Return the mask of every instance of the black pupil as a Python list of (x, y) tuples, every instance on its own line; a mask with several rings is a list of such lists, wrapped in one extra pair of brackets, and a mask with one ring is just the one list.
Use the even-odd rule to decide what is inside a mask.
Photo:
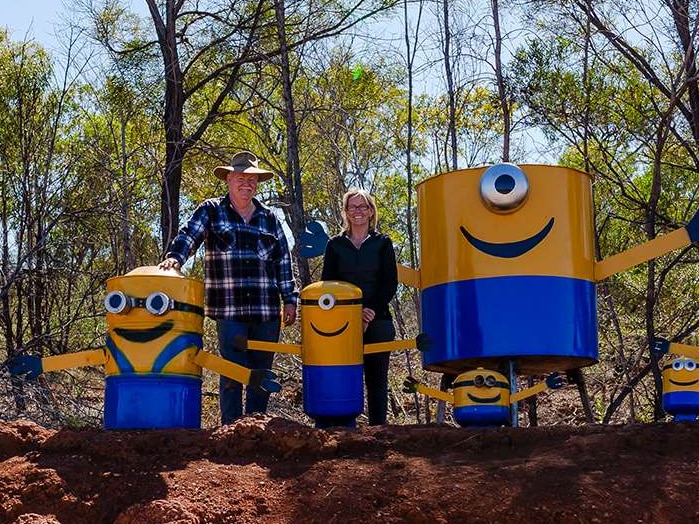
[(513, 177), (509, 175), (499, 175), (496, 179), (494, 184), (496, 191), (502, 194), (508, 194), (514, 189), (515, 185), (515, 181)]
[(158, 311), (163, 308), (163, 300), (161, 296), (157, 295), (151, 299), (151, 304), (153, 308), (154, 309)]
[(119, 307), (121, 304), (122, 300), (120, 296), (118, 295), (112, 295), (109, 299), (110, 307), (115, 308)]

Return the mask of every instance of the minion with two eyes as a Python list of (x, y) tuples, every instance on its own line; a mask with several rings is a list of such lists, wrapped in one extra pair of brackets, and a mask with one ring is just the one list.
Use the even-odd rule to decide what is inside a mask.
[(428, 343), (424, 337), (363, 345), (362, 294), (360, 287), (341, 281), (319, 281), (304, 287), (300, 296), (301, 344), (286, 344), (249, 340), (247, 348), (252, 349), (300, 355), (302, 363), (303, 401), (304, 412), (315, 421), (318, 427), (326, 427), (318, 422), (327, 420), (340, 421), (337, 425), (354, 426), (356, 417), (364, 410), (363, 373), (363, 355), (373, 353), (417, 348), (424, 351)]
[(486, 427), (507, 425), (511, 422), (512, 408), (518, 402), (535, 395), (547, 389), (560, 389), (565, 383), (563, 377), (557, 372), (551, 373), (545, 380), (534, 386), (518, 392), (511, 392), (510, 384), (505, 376), (498, 372), (481, 368), (477, 368), (463, 373), (457, 376), (453, 383), (453, 393), (435, 389), (421, 384), (414, 378), (410, 376), (406, 378), (403, 384), (403, 392), (408, 393), (418, 392), (426, 395), (452, 404), (454, 420), (462, 427)]
[(660, 358), (671, 353), (677, 356), (662, 367), (662, 404), (664, 411), (672, 415), (675, 422), (689, 421), (696, 422), (699, 416), (699, 370), (697, 364), (699, 357), (699, 347), (676, 343), (660, 338), (656, 338), (651, 347), (652, 351)]
[(44, 372), (94, 365), (104, 365), (105, 375), (104, 410), (104, 427), (110, 429), (199, 428), (201, 421), (201, 404), (202, 366), (244, 384), (252, 384), (268, 391), (277, 391), (279, 387), (271, 370), (251, 370), (203, 351), (204, 285), (200, 280), (186, 277), (176, 270), (161, 270), (156, 266), (146, 266), (107, 280), (105, 301), (107, 332), (105, 348), (41, 358), (33, 355), (21, 355), (9, 363), (10, 373), (33, 378)]

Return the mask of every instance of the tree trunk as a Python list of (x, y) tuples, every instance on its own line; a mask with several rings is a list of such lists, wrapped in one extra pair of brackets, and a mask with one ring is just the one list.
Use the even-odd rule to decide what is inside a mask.
[(275, 5), (275, 11), (280, 49), (280, 64), (285, 112), (286, 134), (286, 166), (284, 179), (286, 198), (289, 205), (291, 227), (295, 238), (294, 259), (298, 261), (298, 271), (302, 288), (311, 283), (311, 278), (308, 260), (299, 256), (301, 234), (305, 229), (305, 218), (299, 154), (299, 140), (292, 89), (289, 55), (285, 28), (286, 20), (283, 0), (276, 0)]

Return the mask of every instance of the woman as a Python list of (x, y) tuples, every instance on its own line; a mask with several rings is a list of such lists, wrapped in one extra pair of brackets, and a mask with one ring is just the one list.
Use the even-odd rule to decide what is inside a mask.
[[(325, 253), (321, 280), (338, 280), (351, 283), (361, 288), (362, 296), (364, 333), (363, 344), (392, 341), (396, 334), (388, 304), (396, 293), (398, 284), (395, 254), (391, 238), (376, 231), (378, 215), (374, 198), (364, 189), (351, 189), (344, 194), (342, 201), (343, 231), (328, 242)], [(386, 424), (388, 388), (388, 373), (390, 352), (364, 355), (364, 375), (367, 392), (367, 401), (369, 425)]]

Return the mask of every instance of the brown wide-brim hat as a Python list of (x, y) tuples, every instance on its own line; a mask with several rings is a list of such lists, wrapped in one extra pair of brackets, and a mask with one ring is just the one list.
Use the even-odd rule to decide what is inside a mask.
[(224, 166), (217, 166), (213, 172), (216, 177), (223, 180), (226, 180), (228, 173), (233, 172), (245, 173), (258, 175), (258, 182), (263, 182), (270, 179), (275, 175), (271, 171), (259, 168), (259, 161), (257, 157), (254, 153), (247, 151), (243, 151), (234, 155), (230, 161), (230, 165)]

